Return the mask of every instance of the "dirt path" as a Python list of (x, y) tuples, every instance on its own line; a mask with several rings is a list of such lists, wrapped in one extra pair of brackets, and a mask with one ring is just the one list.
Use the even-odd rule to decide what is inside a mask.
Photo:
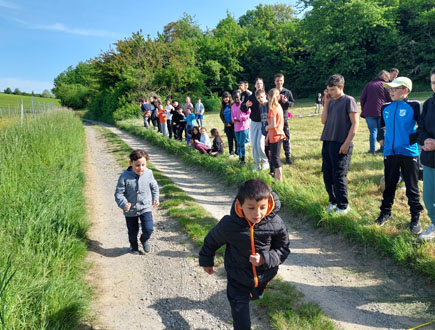
[[(197, 252), (189, 243), (188, 237), (183, 234), (176, 221), (167, 218), (156, 209), (153, 210), (155, 227), (151, 242), (152, 250), (148, 255), (130, 255), (124, 216), (113, 200), (114, 189), (119, 175), (123, 170), (116, 162), (100, 135), (94, 128), (87, 126), (86, 131), (87, 140), (86, 193), (89, 215), (92, 226), (89, 233), (90, 243), (90, 250), (88, 260), (95, 264), (87, 279), (95, 288), (95, 300), (92, 307), (95, 312), (94, 318), (91, 322), (94, 329), (132, 330), (139, 329), (153, 330), (166, 329), (232, 329), (231, 317), (226, 299), (225, 286), (225, 276), (208, 276), (197, 264)], [(268, 329), (267, 322), (257, 317), (254, 321), (255, 329)]]
[[(435, 318), (435, 286), (431, 285), (424, 279), (408, 270), (398, 266), (388, 258), (382, 258), (370, 249), (363, 249), (359, 246), (353, 246), (339, 236), (324, 233), (320, 230), (314, 230), (311, 225), (282, 211), (281, 215), (287, 224), (291, 238), (291, 248), (292, 252), (285, 265), (281, 266), (280, 274), (283, 278), (296, 286), (311, 301), (317, 302), (320, 306), (336, 323), (340, 327), (347, 329), (399, 329), (410, 328)], [(172, 155), (114, 127), (108, 127), (133, 148), (141, 147), (146, 148), (150, 155), (152, 163), (167, 175), (218, 219), (228, 213), (235, 190), (224, 186), (221, 180), (200, 169), (189, 167)]]

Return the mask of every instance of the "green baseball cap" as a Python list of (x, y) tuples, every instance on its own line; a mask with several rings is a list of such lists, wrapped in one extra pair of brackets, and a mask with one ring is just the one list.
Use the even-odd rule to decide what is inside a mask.
[(408, 88), (409, 92), (411, 92), (412, 88), (412, 82), (409, 78), (405, 77), (398, 77), (393, 80), (393, 81), (388, 83), (384, 83), (383, 87), (392, 88), (403, 86)]

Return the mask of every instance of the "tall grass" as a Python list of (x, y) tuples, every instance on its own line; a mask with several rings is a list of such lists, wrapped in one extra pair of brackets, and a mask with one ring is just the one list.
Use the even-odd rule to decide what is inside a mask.
[(82, 277), (84, 268), (83, 259), (86, 253), (86, 233), (88, 226), (86, 215), (85, 202), (82, 190), (85, 179), (82, 170), (85, 146), (84, 139), (84, 131), (80, 121), (71, 113), (66, 111), (58, 111), (27, 118), (22, 128), (18, 123), (3, 127), (0, 131), (0, 206), (0, 274), (6, 270), (10, 254), (10, 268), (15, 274), (2, 294), (1, 302), (5, 328), (11, 329), (76, 329), (85, 314), (90, 296), (90, 291)]

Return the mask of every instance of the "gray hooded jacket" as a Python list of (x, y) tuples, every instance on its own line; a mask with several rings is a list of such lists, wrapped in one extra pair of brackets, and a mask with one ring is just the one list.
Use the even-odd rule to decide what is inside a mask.
[[(147, 168), (144, 173), (140, 176), (133, 172), (132, 168), (130, 167), (122, 173), (118, 181), (114, 195), (116, 203), (123, 210), (125, 217), (132, 217), (137, 216), (152, 210), (152, 204), (153, 200), (159, 200), (159, 188), (151, 170)], [(131, 207), (129, 211), (125, 213), (124, 208), (128, 203), (131, 203)]]

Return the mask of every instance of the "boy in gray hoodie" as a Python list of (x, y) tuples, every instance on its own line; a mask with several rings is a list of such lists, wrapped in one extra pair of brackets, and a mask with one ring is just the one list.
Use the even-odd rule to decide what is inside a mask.
[(123, 172), (119, 178), (115, 192), (115, 200), (117, 204), (123, 211), (126, 221), (131, 252), (134, 254), (139, 254), (137, 237), (139, 232), (139, 218), (142, 228), (142, 232), (140, 240), (146, 253), (150, 252), (149, 240), (153, 231), (153, 227), (152, 206), (159, 206), (159, 188), (151, 170), (146, 167), (146, 163), (149, 159), (148, 153), (142, 149), (137, 149), (132, 151), (129, 156), (130, 160), (128, 169)]

